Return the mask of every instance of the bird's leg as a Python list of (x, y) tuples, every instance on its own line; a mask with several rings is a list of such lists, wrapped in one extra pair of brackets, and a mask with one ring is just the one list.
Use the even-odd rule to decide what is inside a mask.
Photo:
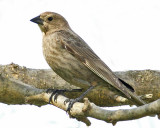
[[(67, 90), (67, 89), (47, 89), (47, 91), (46, 91), (47, 93), (52, 93), (49, 99), (49, 103), (51, 102), (52, 98), (54, 96), (54, 101), (56, 101), (57, 100), (58, 95), (62, 94), (61, 95), (64, 95), (65, 92), (81, 92), (82, 91), (82, 89), (72, 89), (72, 90)], [(55, 95), (55, 96), (54, 95)]]
[(67, 110), (66, 109), (67, 112), (71, 110), (72, 107), (75, 102), (78, 102), (82, 99), (84, 99), (82, 98), (96, 86), (90, 86), (86, 91), (77, 98), (75, 99), (69, 99), (65, 100), (64, 104), (65, 102), (65, 104), (69, 102), (69, 104)]

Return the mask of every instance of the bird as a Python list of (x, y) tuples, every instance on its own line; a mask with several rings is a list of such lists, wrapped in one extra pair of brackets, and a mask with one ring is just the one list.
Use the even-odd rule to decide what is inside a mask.
[(117, 77), (113, 72), (91, 48), (81, 37), (72, 30), (69, 24), (65, 18), (61, 15), (57, 13), (53, 12), (44, 12), (39, 15), (35, 17), (30, 20), (38, 25), (43, 34), (43, 39), (42, 43), (43, 51), (44, 56), (48, 64), (54, 72), (66, 81), (71, 84), (81, 88), (87, 88), (85, 92), (75, 99), (71, 99), (68, 101), (69, 103), (67, 111), (70, 111), (74, 103), (81, 100), (85, 95), (98, 86), (105, 86), (111, 91), (119, 95), (127, 98), (138, 106), (144, 105), (146, 103), (136, 95), (134, 88), (123, 80)]

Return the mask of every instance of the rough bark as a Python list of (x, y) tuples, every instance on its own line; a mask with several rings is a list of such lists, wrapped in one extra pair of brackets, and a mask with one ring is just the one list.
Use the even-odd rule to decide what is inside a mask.
[[(8, 104), (33, 104), (38, 106), (42, 106), (43, 105), (48, 104), (48, 100), (47, 100), (42, 96), (47, 95), (46, 90), (46, 89), (50, 88), (59, 89), (76, 89), (78, 88), (66, 82), (57, 75), (51, 70), (47, 69), (30, 69), (11, 63), (13, 64), (5, 65), (0, 65), (0, 102)], [(142, 97), (145, 102), (148, 103), (156, 100), (159, 99), (160, 95), (160, 73), (159, 71), (147, 70), (141, 70), (137, 71), (133, 70), (135, 71), (115, 72), (118, 77), (119, 77), (130, 84), (136, 90), (136, 94)], [(92, 102), (100, 107), (105, 106), (107, 106), (132, 105), (133, 103), (124, 98), (120, 96), (118, 96), (112, 92), (111, 92), (105, 87), (97, 87), (91, 91), (86, 97)], [(66, 91), (65, 96), (69, 98), (75, 98), (79, 96), (82, 92), (67, 92)], [(86, 118), (78, 118), (75, 116), (78, 120), (80, 120), (84, 122), (87, 121)], [(112, 119), (112, 123), (119, 121), (121, 119)], [(153, 114), (157, 113), (155, 111), (151, 114)], [(37, 96), (41, 96), (37, 98), (34, 97)], [(92, 117), (94, 116), (88, 115), (86, 115)], [(129, 119), (135, 119), (130, 117)], [(84, 87), (83, 91), (86, 89)], [(107, 119), (105, 121), (109, 122)], [(157, 111), (158, 114), (160, 112), (158, 111)], [(89, 124), (89, 121), (88, 123), (85, 124)], [(145, 116), (147, 115), (146, 113)]]

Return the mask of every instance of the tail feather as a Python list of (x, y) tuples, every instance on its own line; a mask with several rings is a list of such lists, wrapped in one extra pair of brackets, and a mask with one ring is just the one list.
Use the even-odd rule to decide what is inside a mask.
[(132, 100), (137, 106), (141, 106), (146, 104), (143, 100), (138, 97), (134, 92), (134, 94), (131, 92), (129, 93), (131, 97), (133, 100)]
[(146, 104), (143, 100), (138, 97), (134, 92), (135, 92), (134, 88), (127, 83), (121, 79), (119, 77), (119, 81), (129, 90), (128, 92), (131, 97), (131, 99), (137, 106), (141, 106)]

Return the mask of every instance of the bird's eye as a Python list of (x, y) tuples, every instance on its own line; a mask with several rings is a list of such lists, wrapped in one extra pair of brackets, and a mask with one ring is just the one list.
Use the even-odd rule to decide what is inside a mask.
[(53, 17), (48, 17), (48, 21), (52, 21), (53, 19)]

